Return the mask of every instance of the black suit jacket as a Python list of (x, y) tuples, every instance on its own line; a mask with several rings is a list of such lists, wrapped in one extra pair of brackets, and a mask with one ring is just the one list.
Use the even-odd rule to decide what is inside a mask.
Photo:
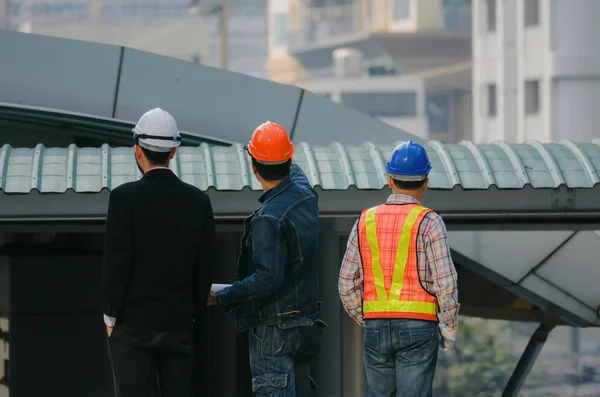
[(122, 185), (112, 190), (109, 201), (105, 239), (102, 304), (104, 314), (116, 318), (116, 323), (147, 329), (162, 331), (192, 330), (194, 315), (205, 318), (207, 298), (213, 281), (215, 226), (210, 198), (197, 188), (182, 181), (168, 168), (149, 170), (140, 180)]

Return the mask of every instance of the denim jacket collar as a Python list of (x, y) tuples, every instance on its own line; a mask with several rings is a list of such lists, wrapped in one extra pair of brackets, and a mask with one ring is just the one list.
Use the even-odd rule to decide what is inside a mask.
[(292, 180), (288, 177), (285, 179), (275, 187), (265, 192), (259, 197), (258, 201), (263, 205), (281, 193), (285, 190), (292, 185)]

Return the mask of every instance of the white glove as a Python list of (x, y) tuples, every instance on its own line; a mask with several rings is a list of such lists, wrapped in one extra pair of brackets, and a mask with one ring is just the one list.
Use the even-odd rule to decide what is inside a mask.
[(447, 351), (454, 347), (456, 336), (456, 332), (448, 329), (445, 324), (439, 324), (439, 326), (441, 337), (439, 348), (442, 351)]

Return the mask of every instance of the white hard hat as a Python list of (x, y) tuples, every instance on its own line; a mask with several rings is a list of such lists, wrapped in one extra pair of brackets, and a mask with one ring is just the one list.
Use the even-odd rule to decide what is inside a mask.
[(166, 111), (159, 108), (155, 108), (142, 115), (138, 122), (132, 130), (136, 139), (136, 143), (149, 150), (157, 152), (169, 152), (172, 148), (180, 146), (181, 141), (181, 137), (175, 120), (172, 115)]

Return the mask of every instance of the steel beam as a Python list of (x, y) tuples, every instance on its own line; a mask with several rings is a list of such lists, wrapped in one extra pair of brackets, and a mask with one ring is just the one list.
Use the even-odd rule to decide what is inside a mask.
[(519, 393), (537, 358), (547, 339), (550, 332), (556, 325), (548, 324), (542, 322), (535, 332), (533, 334), (529, 342), (503, 392), (501, 397), (516, 397)]

